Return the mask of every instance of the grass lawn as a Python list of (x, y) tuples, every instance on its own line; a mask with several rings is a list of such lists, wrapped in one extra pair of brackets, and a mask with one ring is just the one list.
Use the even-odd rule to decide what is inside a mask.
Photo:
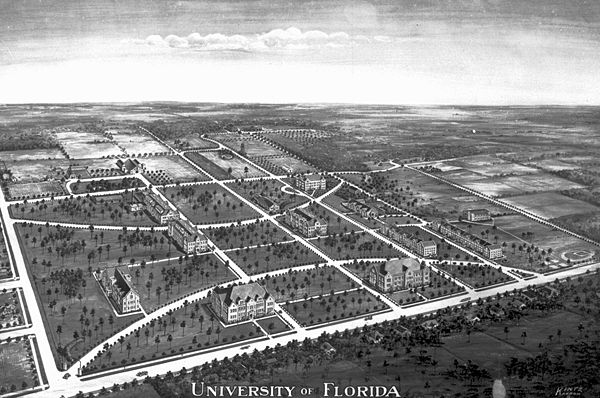
[(358, 286), (353, 281), (334, 267), (328, 266), (299, 271), (297, 270), (291, 270), (285, 274), (262, 279), (261, 283), (278, 302), (288, 301), (305, 297), (307, 298), (332, 292), (338, 292), (355, 288)]
[(249, 246), (254, 246), (259, 244), (264, 245), (272, 243), (293, 240), (290, 236), (270, 221), (264, 220), (255, 223), (238, 226), (234, 225), (226, 227), (210, 228), (204, 231), (209, 237), (215, 245), (225, 250)]
[(259, 217), (259, 214), (223, 188), (216, 184), (201, 184), (203, 185), (174, 187), (162, 188), (161, 190), (165, 197), (169, 200), (195, 224), (230, 223)]
[(465, 265), (456, 265), (440, 263), (441, 264), (435, 264), (435, 266), (447, 272), (457, 279), (475, 288), (478, 288), (493, 285), (510, 281), (514, 279), (491, 266), (479, 264)]
[(344, 259), (349, 260), (355, 258), (388, 258), (400, 256), (402, 254), (390, 245), (380, 240), (365, 232), (355, 233), (345, 234), (341, 236), (334, 235), (330, 235), (326, 237), (319, 237), (310, 241), (331, 257), (337, 259)]
[(162, 232), (136, 231), (105, 230), (101, 231), (82, 228), (49, 227), (26, 224), (16, 224), (18, 233), (25, 257), (39, 279), (43, 278), (56, 269), (75, 269), (80, 268), (86, 270), (103, 266), (105, 264), (128, 264), (133, 259), (137, 263), (182, 255), (173, 244), (169, 249), (167, 237)]
[(333, 295), (329, 294), (320, 299), (310, 300), (303, 300), (285, 305), (284, 307), (300, 324), (313, 325), (360, 315), (386, 308), (387, 306), (380, 301), (366, 290), (362, 289), (359, 291), (355, 291), (339, 293)]
[(57, 199), (53, 200), (49, 199), (32, 203), (11, 205), (9, 209), (13, 218), (43, 221), (77, 223), (89, 225), (102, 225), (153, 226), (157, 224), (143, 212), (129, 212), (121, 194), (117, 195), (97, 196), (88, 198), (84, 197)]
[(262, 318), (255, 320), (268, 334), (275, 334), (290, 330), (290, 327), (277, 316)]
[[(206, 167), (209, 173), (215, 175), (211, 172), (216, 167), (220, 168), (222, 172), (217, 173), (215, 177), (220, 179), (243, 178), (261, 177), (266, 176), (266, 174), (241, 158), (235, 155), (234, 154), (232, 159), (222, 159), (218, 151), (199, 152), (185, 154), (191, 160), (203, 169)], [(223, 178), (223, 171), (225, 174), (225, 178)]]
[(109, 367), (117, 367), (129, 363), (137, 363), (189, 351), (206, 349), (265, 335), (252, 321), (225, 327), (212, 314), (207, 308), (208, 300), (202, 300), (176, 310), (169, 315), (165, 315), (139, 331), (123, 339), (123, 344), (118, 343), (111, 347), (100, 358), (96, 358), (88, 368), (97, 370)]
[(238, 266), (251, 275), (272, 271), (279, 269), (292, 267), (301, 265), (321, 263), (325, 260), (303, 245), (296, 241), (291, 243), (282, 243), (250, 248), (238, 249), (226, 253)]
[[(256, 200), (256, 196), (261, 196), (266, 197), (277, 203), (280, 207), (280, 211), (284, 211), (285, 209), (299, 206), (309, 201), (307, 197), (296, 194), (296, 190), (288, 188), (284, 191), (282, 188), (286, 185), (275, 179), (260, 179), (262, 180), (244, 181), (239, 180), (226, 185), (245, 198), (259, 205), (261, 204)], [(268, 209), (263, 210), (268, 211)]]
[(409, 290), (405, 290), (394, 292), (389, 294), (389, 297), (394, 301), (400, 305), (406, 305), (421, 302), (426, 300), (412, 289), (407, 289)]
[(19, 340), (12, 339), (9, 341), (5, 339), (0, 342), (0, 373), (2, 377), (0, 377), (0, 394), (19, 391), (39, 385), (38, 378), (30, 342), (27, 338), (19, 338)]
[(143, 270), (139, 265), (130, 269), (133, 283), (140, 294), (141, 303), (146, 312), (152, 312), (161, 304), (178, 298), (201, 289), (235, 279), (235, 274), (212, 253), (208, 253), (186, 259), (179, 264), (179, 260), (163, 261), (146, 265)]

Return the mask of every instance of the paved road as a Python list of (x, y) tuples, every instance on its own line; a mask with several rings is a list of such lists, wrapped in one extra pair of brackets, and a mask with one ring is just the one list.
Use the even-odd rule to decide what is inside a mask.
[[(501, 293), (527, 287), (531, 285), (551, 282), (558, 278), (572, 277), (599, 268), (598, 263), (585, 266), (573, 268), (551, 275), (540, 275), (534, 280), (519, 280), (515, 283), (486, 290), (476, 291), (468, 287), (466, 295), (433, 301), (429, 301), (413, 307), (401, 308), (382, 295), (381, 298), (393, 311), (376, 315), (369, 321), (361, 318), (308, 330), (300, 326), (283, 310), (281, 314), (296, 330), (295, 334), (274, 337), (264, 341), (252, 342), (250, 350), (263, 348), (306, 338), (316, 338), (324, 332), (330, 333), (358, 327), (404, 316), (408, 316), (435, 311), (450, 306), (462, 304), (466, 296), (474, 301)], [(74, 376), (66, 380), (62, 378), (63, 372), (56, 370), (49, 344), (29, 279), (24, 277), (19, 281), (13, 281), (9, 286), (22, 286), (28, 304), (33, 324), (28, 333), (37, 335), (45, 367), (50, 383), (50, 389), (30, 395), (37, 397), (57, 397), (63, 394), (67, 396), (72, 395), (79, 391), (87, 392), (96, 391), (102, 387), (133, 380), (140, 369), (124, 369), (118, 374), (100, 376), (94, 379), (84, 380)], [(378, 297), (379, 293), (364, 285), (362, 281), (341, 265), (347, 261), (331, 259), (312, 243), (280, 223), (274, 216), (269, 214), (228, 187), (225, 182), (212, 177), (206, 183), (216, 183), (260, 214), (260, 219), (269, 220), (281, 228), (294, 239), (324, 259), (323, 264), (335, 267), (343, 274), (354, 280), (357, 286), (365, 288)], [(150, 364), (144, 368), (151, 376), (177, 370), (184, 366), (189, 369), (202, 363), (234, 356), (240, 353), (239, 347), (231, 347), (208, 353), (187, 354), (162, 364)], [(205, 289), (161, 308), (102, 343), (81, 359), (83, 364), (90, 362), (105, 343), (115, 344), (120, 336), (130, 333), (153, 318), (164, 315), (170, 310), (181, 306), (184, 300), (192, 301), (206, 297), (210, 289)], [(407, 255), (413, 257), (417, 257), (373, 229), (364, 228), (361, 224), (336, 210), (322, 201), (331, 191), (316, 199), (323, 206), (333, 213)], [(239, 276), (239, 280), (243, 282), (264, 277), (267, 273), (249, 276), (219, 248), (215, 247), (213, 252), (223, 260), (229, 262), (230, 266)], [(13, 226), (15, 221), (10, 219), (8, 212), (8, 204), (0, 193), (0, 203), (1, 213), (6, 222), (8, 243), (18, 242)], [(16, 266), (23, 277), (27, 274), (22, 254), (18, 245), (12, 245), (15, 252)], [(184, 156), (183, 152), (176, 150), (146, 130), (152, 136), (194, 167), (209, 175)], [(277, 179), (287, 187), (292, 188), (279, 176), (275, 175), (255, 164), (251, 160), (239, 156), (266, 173), (268, 179)], [(288, 272), (289, 268), (270, 272), (270, 276)], [(314, 264), (292, 268), (296, 270), (315, 268)], [(77, 371), (79, 363), (68, 369), (73, 376)], [(300, 191), (300, 194), (311, 200), (316, 200)], [(14, 332), (24, 334), (24, 330)], [(333, 189), (339, 189), (341, 183)], [(222, 144), (216, 143), (222, 148)]]

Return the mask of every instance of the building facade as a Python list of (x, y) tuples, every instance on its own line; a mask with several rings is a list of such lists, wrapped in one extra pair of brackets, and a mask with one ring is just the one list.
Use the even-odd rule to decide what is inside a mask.
[(309, 175), (302, 175), (295, 178), (295, 183), (296, 187), (305, 191), (314, 190), (326, 190), (326, 181), (325, 177), (320, 175), (314, 174)]
[(113, 274), (109, 273), (111, 269), (106, 269), (102, 270), (99, 279), (101, 286), (111, 302), (118, 312), (122, 314), (134, 312), (141, 309), (139, 294), (131, 282), (131, 276), (126, 268), (121, 268), (115, 267)]
[(323, 235), (326, 235), (328, 230), (328, 225), (326, 221), (315, 215), (309, 210), (305, 208), (297, 208), (299, 209), (289, 210), (285, 213), (285, 218), (287, 223), (306, 237), (311, 237)]
[(492, 219), (490, 213), (487, 209), (469, 209), (463, 212), (463, 218), (468, 221), (472, 222), (489, 221)]
[(129, 159), (129, 158), (124, 161), (120, 158), (116, 163), (117, 168), (122, 172), (126, 174), (130, 174), (141, 173), (145, 172), (145, 165), (136, 159)]
[(466, 247), (492, 260), (500, 258), (504, 256), (502, 246), (498, 244), (493, 244), (454, 225), (444, 220), (435, 220), (432, 224), (432, 228), (445, 236), (461, 245)]
[(354, 211), (361, 215), (364, 218), (375, 218), (379, 216), (380, 212), (379, 208), (375, 202), (368, 202), (363, 199), (357, 199), (342, 203), (342, 205), (350, 210)]
[(430, 269), (425, 265), (420, 264), (416, 259), (408, 258), (394, 259), (381, 264), (373, 264), (368, 271), (368, 282), (382, 292), (389, 292), (408, 289), (427, 285), (431, 282), (430, 275)]
[(163, 225), (168, 223), (170, 221), (179, 218), (179, 213), (176, 211), (171, 209), (167, 201), (166, 201), (161, 197), (153, 192), (145, 192), (144, 199), (144, 203), (145, 209), (151, 217), (161, 224)]
[[(401, 227), (393, 226), (391, 227), (386, 225), (382, 228), (382, 232), (387, 236), (412, 252), (417, 254), (422, 257), (436, 257), (438, 252), (437, 245), (433, 240), (424, 240), (415, 233), (408, 229), (409, 227)], [(425, 235), (424, 230), (423, 233)]]
[(211, 295), (211, 304), (216, 314), (226, 323), (234, 323), (246, 320), (258, 318), (270, 315), (274, 313), (275, 300), (257, 283), (253, 282), (248, 284), (232, 286), (225, 288), (218, 287), (214, 289)]
[(182, 249), (185, 254), (199, 254), (208, 250), (208, 241), (205, 235), (201, 232), (199, 228), (195, 226), (189, 221), (178, 218), (170, 221), (168, 227), (168, 234), (173, 240), (178, 247)]

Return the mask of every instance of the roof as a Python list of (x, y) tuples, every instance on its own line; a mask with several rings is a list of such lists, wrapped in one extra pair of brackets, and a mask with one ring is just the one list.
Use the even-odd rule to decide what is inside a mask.
[(263, 206), (269, 208), (273, 206), (279, 206), (278, 203), (267, 197), (262, 195), (257, 195), (255, 198), (256, 201)]
[(302, 177), (301, 178), (305, 180), (312, 181), (320, 181), (325, 178), (321, 175), (315, 174), (308, 174), (310, 175), (305, 175)]
[(488, 215), (489, 214), (489, 210), (482, 208), (478, 209), (469, 209), (466, 211), (472, 214), (484, 215)]
[(424, 248), (435, 247), (437, 248), (437, 244), (433, 241), (431, 240), (427, 240), (429, 241), (420, 241), (419, 244), (421, 244)]
[(124, 168), (128, 171), (130, 171), (136, 168), (140, 165), (140, 162), (136, 159), (128, 159), (123, 162), (120, 158), (117, 162), (117, 166), (120, 168)]
[(131, 291), (137, 292), (134, 287), (129, 280), (130, 276), (128, 271), (126, 267), (124, 268), (120, 268), (116, 267), (114, 272), (115, 280), (115, 288), (118, 289), (121, 296), (122, 297), (126, 295)]
[(316, 215), (306, 208), (298, 208), (294, 210), (293, 210), (296, 214), (306, 219), (307, 221), (312, 222), (318, 221), (322, 224), (325, 224), (325, 221), (319, 217), (316, 216)]
[(227, 305), (234, 303), (238, 303), (241, 301), (248, 301), (252, 299), (256, 300), (258, 297), (265, 299), (269, 297), (269, 295), (264, 288), (263, 288), (257, 283), (253, 282), (248, 284), (239, 285), (223, 288), (219, 287), (215, 288), (214, 293), (220, 296), (222, 301)]
[(174, 226), (179, 226), (183, 233), (195, 240), (199, 237), (200, 238), (205, 238), (205, 235), (193, 224), (188, 220), (178, 219), (170, 221), (176, 225)]
[(403, 273), (410, 270), (416, 271), (421, 269), (421, 264), (416, 259), (408, 257), (403, 258), (390, 260), (382, 264), (380, 268), (380, 273), (385, 274), (394, 274)]

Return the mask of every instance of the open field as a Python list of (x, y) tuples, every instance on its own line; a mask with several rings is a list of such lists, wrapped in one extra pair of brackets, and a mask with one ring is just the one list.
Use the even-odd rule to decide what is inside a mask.
[(267, 156), (281, 156), (286, 154), (266, 142), (242, 135), (241, 137), (235, 137), (228, 139), (218, 140), (238, 153), (241, 149), (241, 145), (243, 142), (247, 157), (252, 158)]
[(565, 159), (550, 158), (552, 159), (544, 159), (530, 162), (529, 165), (537, 167), (547, 171), (573, 170), (581, 168), (578, 165), (564, 161)]
[(27, 389), (39, 385), (37, 370), (35, 366), (30, 340), (26, 337), (21, 339), (8, 341), (4, 340), (0, 341), (0, 373), (2, 376), (0, 379), (0, 395)]
[(284, 268), (288, 268), (300, 265), (323, 263), (325, 260), (303, 245), (295, 241), (292, 243), (275, 243), (269, 245), (235, 250), (227, 253), (230, 258), (247, 273), (251, 275), (272, 271)]
[(98, 158), (122, 155), (124, 152), (116, 145), (100, 133), (84, 131), (60, 131), (55, 133), (56, 138), (62, 148), (71, 159)]
[(292, 240), (290, 236), (270, 221), (259, 221), (254, 224), (250, 224), (239, 226), (233, 226), (214, 228), (210, 228), (204, 231), (215, 245), (224, 250), (238, 248), (242, 248), (248, 246), (262, 245), (264, 246), (273, 243)]
[(31, 202), (26, 204), (20, 203), (11, 205), (9, 209), (13, 218), (19, 219), (83, 224), (87, 226), (92, 225), (144, 226), (153, 226), (158, 224), (143, 211), (135, 212), (130, 211), (122, 194), (109, 195), (72, 198), (68, 198)]
[(514, 176), (485, 178), (477, 181), (467, 182), (455, 181), (458, 183), (474, 190), (490, 196), (499, 197), (510, 195), (516, 195), (535, 192), (555, 191), (584, 188), (583, 185), (546, 173), (537, 173), (537, 174)]
[(521, 196), (515, 196), (503, 199), (503, 201), (544, 218), (550, 219), (568, 215), (589, 213), (599, 211), (598, 207), (583, 201), (568, 197), (555, 192), (540, 193)]
[(8, 185), (8, 195), (11, 200), (19, 200), (42, 197), (57, 196), (67, 194), (64, 185), (58, 181), (48, 181), (46, 182), (36, 182)]
[(236, 276), (229, 268), (212, 253), (190, 257), (182, 256), (178, 259), (156, 262), (151, 262), (142, 267), (137, 265), (129, 268), (133, 283), (140, 295), (140, 303), (148, 314), (156, 309), (161, 305), (196, 291), (228, 281), (234, 280)]
[(17, 183), (39, 182), (51, 178), (58, 178), (65, 177), (65, 173), (71, 161), (64, 159), (57, 159), (55, 160), (35, 160), (15, 162), (6, 161), (7, 168), (10, 169), (13, 177)]
[(523, 269), (542, 270), (552, 270), (568, 266), (568, 262), (561, 255), (566, 252), (586, 250), (595, 253), (597, 250), (595, 246), (559, 231), (550, 228), (519, 215), (499, 217), (493, 219), (497, 228), (513, 236), (512, 240), (503, 241), (503, 237), (498, 241), (508, 243), (504, 250), (506, 257), (506, 265)]
[(259, 337), (264, 335), (261, 329), (252, 322), (247, 322), (224, 327), (208, 308), (209, 304), (208, 299), (198, 302), (194, 302), (156, 320), (151, 321), (150, 325), (124, 339), (122, 344), (115, 344), (85, 368), (85, 372), (113, 367), (118, 367), (128, 363), (137, 363), (190, 351), (213, 348), (219, 346), (243, 341), (247, 339)]
[[(196, 164), (215, 177), (220, 179), (243, 178), (262, 177), (267, 175), (236, 155), (231, 154), (232, 158), (228, 159), (222, 157), (219, 151), (207, 151), (205, 152), (201, 152), (187, 153), (186, 156)], [(220, 172), (214, 173), (215, 167), (221, 170)]]
[(65, 159), (64, 155), (59, 149), (53, 148), (47, 149), (38, 149), (24, 150), (4, 151), (0, 152), (0, 156), (4, 162), (22, 162), (34, 160), (57, 159)]
[(552, 220), (555, 223), (589, 238), (595, 241), (600, 241), (600, 211), (591, 213), (571, 215), (559, 217)]
[(138, 160), (146, 165), (146, 171), (144, 175), (150, 182), (156, 185), (171, 184), (177, 183), (205, 181), (209, 178), (178, 156), (152, 156)]
[(259, 214), (251, 208), (217, 184), (202, 184), (204, 185), (191, 186), (169, 187), (160, 189), (166, 198), (174, 204), (178, 209), (184, 213), (187, 218), (196, 224), (229, 223), (233, 223), (242, 220), (257, 218)]
[(296, 320), (299, 324), (309, 326), (366, 314), (387, 308), (385, 304), (366, 290), (362, 289), (354, 291), (332, 294), (328, 294), (314, 300), (302, 300), (287, 304), (284, 307)]
[(114, 130), (110, 128), (107, 132), (115, 143), (129, 155), (139, 155), (155, 153), (169, 152), (168, 148), (154, 139), (149, 135), (139, 130), (127, 129), (119, 129)]
[(333, 292), (339, 292), (356, 288), (356, 284), (348, 277), (338, 271), (337, 268), (328, 266), (317, 268), (302, 271), (292, 270), (285, 274), (262, 279), (260, 282), (274, 298), (278, 302), (283, 302), (297, 300), (302, 298), (311, 300), (323, 295)]

